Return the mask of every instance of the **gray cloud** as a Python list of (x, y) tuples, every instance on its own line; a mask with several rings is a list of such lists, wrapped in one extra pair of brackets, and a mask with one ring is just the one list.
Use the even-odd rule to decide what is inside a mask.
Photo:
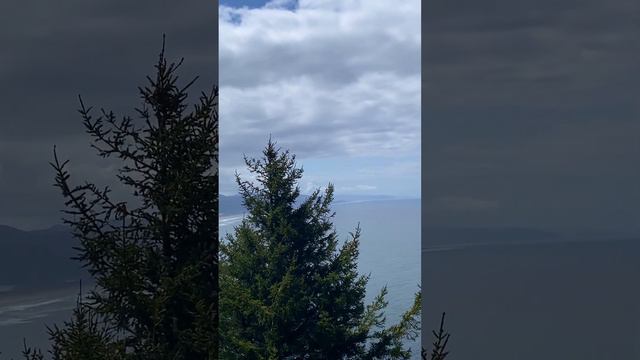
[[(420, 66), (419, 1), (392, 2), (388, 1), (321, 1), (301, 0), (294, 8), (289, 1), (273, 2), (266, 8), (242, 8), (222, 7), (220, 14), (221, 117), (222, 191), (233, 192), (233, 182), (223, 176), (242, 166), (241, 153), (257, 154), (271, 133), (283, 148), (291, 149), (302, 159), (373, 157), (390, 160), (398, 157), (411, 158), (419, 168), (420, 128)], [(385, 186), (374, 185), (351, 178), (349, 184), (338, 188), (348, 190), (375, 188), (385, 192)], [(414, 183), (418, 183), (416, 174), (398, 173), (396, 177), (415, 176)]]
[[(423, 19), (425, 34), (423, 38), (424, 148), (424, 189), (429, 223), (539, 226), (544, 227), (581, 227), (639, 229), (640, 169), (636, 163), (640, 155), (640, 109), (636, 99), (640, 86), (640, 74), (637, 70), (637, 60), (640, 56), (640, 44), (637, 40), (640, 5), (636, 2), (619, 0), (607, 2), (585, 1), (542, 2), (502, 1), (487, 3), (462, 0), (433, 3)], [(461, 196), (498, 202), (501, 206), (490, 213), (462, 215), (448, 210), (436, 199), (448, 196)]]
[(216, 3), (207, 1), (194, 1), (181, 4), (167, 1), (102, 1), (89, 3), (76, 0), (66, 0), (53, 3), (41, 0), (26, 2), (12, 0), (0, 4), (3, 21), (0, 25), (0, 157), (0, 222), (27, 228), (51, 225), (58, 220), (62, 201), (52, 186), (53, 174), (48, 164), (52, 156), (52, 148), (55, 143), (64, 157), (71, 159), (75, 177), (79, 180), (92, 180), (105, 185), (113, 182), (114, 164), (95, 157), (89, 146), (89, 138), (85, 135), (77, 110), (78, 104), (77, 95), (81, 93), (88, 104), (112, 109), (121, 115), (133, 114), (133, 108), (140, 103), (136, 87), (144, 84), (146, 75), (151, 74), (160, 49), (163, 32), (167, 34), (167, 55), (172, 59), (186, 58), (182, 73), (184, 82), (197, 74), (202, 78), (193, 90), (210, 89), (217, 77), (217, 53)]

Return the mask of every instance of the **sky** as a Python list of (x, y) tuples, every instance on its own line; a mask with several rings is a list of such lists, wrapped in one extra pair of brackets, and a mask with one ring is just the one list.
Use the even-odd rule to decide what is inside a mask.
[(424, 225), (447, 224), (454, 226), (529, 226), (551, 228), (590, 228), (632, 231), (640, 231), (640, 72), (637, 67), (640, 56), (639, 26), (640, 3), (632, 0), (597, 1), (593, 0), (543, 0), (534, 2), (521, 0), (498, 0), (487, 3), (473, 0), (431, 1), (423, 19), (423, 109), (423, 206)]
[(167, 57), (176, 60), (184, 56), (185, 62), (181, 76), (185, 82), (198, 74), (201, 78), (194, 89), (209, 90), (214, 85), (217, 71), (217, 50), (216, 5), (208, 0), (197, 0), (181, 3), (165, 0), (148, 0), (132, 2), (121, 0), (90, 2), (75, 0), (47, 1), (43, 0), (27, 1), (9, 0), (0, 3), (0, 121), (0, 223), (26, 229), (47, 227), (60, 222), (63, 199), (53, 185), (53, 172), (48, 164), (52, 159), (53, 144), (57, 145), (60, 156), (69, 159), (72, 179), (79, 182), (90, 180), (99, 185), (113, 185), (116, 168), (112, 162), (99, 159), (89, 147), (90, 141), (84, 130), (78, 112), (78, 94), (82, 94), (86, 104), (112, 109), (119, 115), (134, 115), (133, 108), (140, 104), (137, 87), (144, 84), (146, 75), (151, 74), (162, 44), (162, 34), (167, 33)]
[(222, 194), (233, 194), (237, 192), (234, 176), (236, 170), (243, 176), (249, 176), (244, 169), (243, 155), (258, 157), (270, 137), (281, 147), (294, 153), (305, 172), (299, 188), (308, 193), (331, 182), (335, 185), (336, 194), (363, 195), (385, 195), (420, 198), (420, 1), (389, 1), (302, 0), (258, 2), (226, 1), (221, 4), (219, 16), (220, 46), (220, 114), (221, 148), (220, 180)]
[[(419, 36), (416, 1), (311, 1), (279, 4), (231, 2), (220, 11), (220, 46), (222, 191), (233, 193), (232, 170), (242, 170), (240, 154), (256, 155), (271, 134), (279, 144), (297, 154), (306, 171), (303, 191), (332, 182), (344, 193), (423, 196), (424, 225), (479, 226), (522, 226), (544, 228), (590, 228), (638, 231), (640, 226), (640, 104), (636, 101), (640, 89), (638, 19), (640, 3), (629, 0), (544, 0), (533, 2), (518, 0), (428, 2), (423, 15), (424, 35)], [(10, 0), (0, 3), (0, 166), (0, 223), (30, 229), (58, 223), (63, 200), (52, 186), (53, 174), (48, 165), (54, 143), (63, 157), (70, 159), (74, 178), (106, 185), (113, 181), (114, 165), (95, 158), (76, 112), (79, 92), (89, 104), (112, 108), (125, 115), (138, 103), (136, 88), (152, 70), (164, 31), (168, 35), (168, 56), (186, 57), (183, 79), (201, 74), (200, 87), (209, 87), (216, 70), (214, 6), (207, 0), (178, 4), (167, 0), (127, 2), (119, 0), (91, 4), (77, 0), (55, 2)], [(416, 63), (420, 45), (424, 54), (422, 65)], [(421, 94), (425, 102), (421, 110), (414, 105)]]

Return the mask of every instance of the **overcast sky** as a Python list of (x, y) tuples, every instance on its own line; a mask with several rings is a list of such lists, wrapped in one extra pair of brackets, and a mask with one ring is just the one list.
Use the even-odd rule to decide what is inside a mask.
[[(333, 182), (342, 193), (372, 193), (420, 196), (420, 133), (423, 129), (425, 224), (492, 225), (640, 230), (640, 105), (637, 101), (640, 88), (639, 2), (630, 0), (494, 1), (457, 0), (430, 2), (424, 14), (425, 36), (418, 33), (420, 1), (310, 1), (272, 3), (253, 1), (244, 8), (236, 1), (220, 11), (221, 120), (223, 193), (236, 192), (229, 174), (241, 167), (240, 154), (255, 155), (270, 136), (298, 155), (306, 170), (304, 189)], [(91, 104), (127, 111), (138, 104), (136, 88), (152, 70), (163, 32), (167, 32), (169, 56), (187, 57), (183, 76), (202, 75), (201, 86), (207, 87), (215, 71), (215, 33), (213, 3), (204, 0), (181, 3), (162, 1), (57, 2), (12, 0), (0, 3), (0, 158), (0, 223), (29, 228), (56, 223), (62, 203), (52, 184), (52, 173), (48, 166), (53, 144), (58, 144), (62, 156), (71, 159), (75, 178), (109, 184), (114, 168), (94, 158), (76, 112), (78, 92)], [(419, 123), (420, 69), (417, 50), (422, 42), (424, 53), (422, 92), (425, 98), (423, 123)]]
[(136, 86), (144, 84), (146, 74), (151, 74), (161, 48), (162, 34), (167, 33), (167, 55), (173, 59), (186, 58), (182, 74), (185, 81), (196, 75), (200, 75), (199, 89), (210, 89), (213, 84), (217, 66), (216, 45), (215, 4), (208, 0), (181, 2), (163, 0), (127, 1), (121, 0), (99, 1), (62, 0), (53, 2), (43, 0), (27, 1), (9, 0), (0, 3), (0, 139), (0, 223), (25, 228), (45, 227), (57, 223), (63, 203), (60, 195), (53, 185), (53, 173), (48, 164), (52, 157), (52, 146), (57, 143), (60, 155), (71, 160), (72, 175), (76, 181), (91, 180), (101, 185), (112, 184), (114, 167), (96, 157), (89, 147), (89, 138), (84, 134), (81, 120), (76, 111), (78, 106), (77, 95), (81, 93), (88, 104), (114, 109), (119, 114), (134, 114), (132, 108), (140, 104)]
[(427, 205), (423, 210), (426, 224), (483, 225), (514, 225), (573, 228), (577, 227), (619, 230), (640, 230), (640, 73), (640, 2), (633, 0), (598, 1), (594, 0), (544, 0), (540, 1), (502, 0), (487, 2), (472, 0), (430, 1), (424, 16), (423, 57), (424, 129), (424, 198)]
[(418, 198), (420, 192), (420, 0), (390, 1), (303, 0), (297, 1), (224, 1), (219, 13), (220, 47), (221, 185), (223, 194), (237, 193), (233, 175), (235, 170), (244, 171), (242, 155), (257, 156), (270, 136), (282, 147), (296, 154), (306, 172), (300, 187), (305, 193), (331, 182), (335, 184), (337, 194), (379, 194)]

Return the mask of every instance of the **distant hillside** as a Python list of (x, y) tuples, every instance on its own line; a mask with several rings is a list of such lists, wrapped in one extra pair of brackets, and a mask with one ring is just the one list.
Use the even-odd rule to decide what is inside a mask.
[[(219, 204), (219, 208), (220, 216), (238, 215), (245, 212), (241, 195), (220, 195)], [(385, 195), (337, 195), (334, 200), (335, 205), (336, 204), (348, 202), (363, 201), (390, 200), (397, 198)], [(298, 203), (308, 199), (308, 195), (301, 195), (298, 201)]]
[(394, 196), (384, 195), (336, 195), (334, 202), (335, 203), (353, 202), (360, 201), (372, 201), (391, 200), (395, 200), (400, 199)]
[(86, 272), (81, 269), (79, 262), (70, 260), (77, 252), (72, 248), (78, 245), (78, 241), (74, 239), (66, 228), (57, 226), (46, 230), (30, 231), (23, 231), (10, 227), (0, 225), (0, 285), (13, 285), (21, 287), (32, 287), (55, 286), (66, 283), (80, 280)]

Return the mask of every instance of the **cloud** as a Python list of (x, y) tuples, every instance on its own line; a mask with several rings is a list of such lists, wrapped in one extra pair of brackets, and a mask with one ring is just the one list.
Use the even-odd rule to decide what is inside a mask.
[(237, 8), (221, 6), (219, 19), (220, 29), (221, 139), (222, 167), (242, 166), (240, 153), (256, 154), (271, 134), (282, 147), (289, 149), (304, 160), (333, 157), (379, 157), (391, 159), (401, 156), (419, 158), (420, 140), (420, 1), (393, 2), (389, 1), (302, 1), (295, 3), (288, 1), (276, 1), (263, 8)]
[[(640, 80), (636, 59), (640, 56), (640, 43), (636, 40), (638, 3), (630, 0), (600, 1), (540, 1), (533, 3), (522, 0), (499, 0), (490, 4), (469, 0), (433, 2), (424, 16), (423, 94), (426, 101), (423, 109), (424, 197), (435, 201), (427, 202), (428, 223), (557, 227), (639, 228), (637, 204), (640, 199), (640, 167), (633, 165), (640, 155), (638, 143), (640, 107), (637, 102)], [(463, 213), (446, 210), (438, 200), (451, 194), (477, 199), (492, 199), (501, 205), (490, 212)]]
[(90, 180), (100, 185), (115, 185), (113, 162), (100, 160), (89, 147), (90, 139), (85, 133), (78, 112), (78, 94), (82, 94), (87, 104), (114, 110), (119, 115), (134, 115), (133, 108), (140, 104), (137, 86), (145, 84), (145, 76), (152, 73), (161, 45), (163, 32), (167, 35), (167, 56), (175, 60), (186, 57), (181, 74), (184, 82), (197, 75), (202, 77), (193, 90), (210, 89), (216, 78), (217, 61), (216, 46), (217, 30), (215, 26), (216, 8), (213, 2), (202, 0), (180, 4), (163, 1), (138, 1), (134, 3), (122, 0), (90, 3), (78, 0), (66, 0), (53, 3), (41, 0), (27, 2), (11, 0), (0, 3), (0, 13), (4, 15), (0, 27), (0, 168), (4, 169), (0, 175), (0, 223), (28, 228), (48, 226), (58, 222), (63, 201), (52, 184), (54, 175), (48, 163), (52, 158), (52, 148), (55, 143), (62, 157), (70, 159), (74, 178), (79, 181)]
[(308, 77), (281, 80), (272, 84), (245, 89), (224, 86), (221, 92), (221, 118), (227, 119), (221, 127), (224, 150), (229, 154), (238, 154), (253, 148), (248, 148), (246, 144), (263, 144), (268, 133), (301, 156), (323, 156), (341, 154), (356, 156), (365, 153), (372, 155), (393, 155), (416, 151), (420, 140), (419, 105), (420, 84), (416, 77), (399, 78), (393, 74), (374, 74), (363, 74), (359, 79), (336, 88), (322, 87)]

